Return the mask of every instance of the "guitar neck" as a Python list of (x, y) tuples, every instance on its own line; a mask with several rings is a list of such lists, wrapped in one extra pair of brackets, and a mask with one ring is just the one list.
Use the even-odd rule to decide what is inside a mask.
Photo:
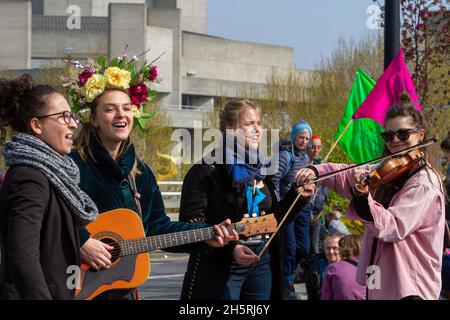
[[(182, 245), (204, 241), (214, 239), (217, 235), (215, 230), (212, 226), (203, 228), (160, 235), (143, 238), (121, 241), (118, 242), (121, 251), (120, 255), (122, 256), (135, 254), (157, 250)], [(229, 231), (236, 230), (235, 224), (233, 224), (226, 229)]]

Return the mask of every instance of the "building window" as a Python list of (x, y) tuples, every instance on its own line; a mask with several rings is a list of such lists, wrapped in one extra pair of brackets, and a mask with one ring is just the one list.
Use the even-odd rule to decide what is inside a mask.
[(43, 15), (44, 13), (44, 6), (43, 1), (45, 0), (32, 0), (32, 15)]

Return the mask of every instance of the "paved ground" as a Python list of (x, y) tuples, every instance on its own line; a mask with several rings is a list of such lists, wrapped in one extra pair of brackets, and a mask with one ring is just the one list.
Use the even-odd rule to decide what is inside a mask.
[[(150, 277), (144, 285), (140, 287), (140, 292), (141, 298), (151, 300), (175, 300), (179, 299), (183, 280), (188, 258), (188, 255), (184, 254), (180, 254), (168, 253), (160, 251), (156, 251), (151, 254), (151, 268)], [(295, 284), (296, 292), (302, 300), (307, 300), (306, 292), (304, 284)]]

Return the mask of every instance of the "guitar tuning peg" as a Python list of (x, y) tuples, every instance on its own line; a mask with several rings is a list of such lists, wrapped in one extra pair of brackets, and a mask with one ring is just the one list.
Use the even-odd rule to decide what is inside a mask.
[(267, 240), (268, 238), (269, 240), (270, 236), (269, 234), (265, 234), (264, 236)]
[(249, 218), (249, 214), (247, 213), (245, 213), (244, 216), (244, 218)]
[(252, 217), (257, 217), (258, 216), (257, 213), (252, 213)]
[(265, 211), (261, 211), (260, 215), (262, 216), (266, 214)]

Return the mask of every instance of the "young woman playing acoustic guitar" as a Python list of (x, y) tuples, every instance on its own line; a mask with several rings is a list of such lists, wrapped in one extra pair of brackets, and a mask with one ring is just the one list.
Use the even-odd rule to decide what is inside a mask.
[[(131, 89), (140, 86), (147, 99), (147, 86), (142, 82), (133, 84), (127, 70), (119, 67), (111, 67), (104, 70), (97, 70), (83, 86), (82, 95), (90, 101), (90, 116), (84, 124), (76, 140), (76, 149), (70, 155), (80, 168), (81, 176), (80, 187), (91, 196), (99, 209), (99, 213), (118, 208), (128, 208), (141, 213), (142, 223), (147, 236), (203, 228), (205, 224), (188, 224), (183, 222), (171, 221), (165, 212), (162, 197), (153, 172), (137, 155), (130, 134), (133, 127), (133, 118), (136, 114), (136, 106), (139, 102)], [(81, 258), (92, 267), (96, 269), (111, 267), (111, 255), (109, 251), (115, 248), (88, 236), (88, 231), (84, 230), (81, 236)], [(230, 225), (230, 220), (226, 220), (214, 226), (218, 238), (206, 241), (205, 245), (195, 246), (200, 251), (210, 246), (219, 247), (238, 237), (236, 230), (229, 233), (225, 227)], [(97, 298), (102, 299), (135, 299), (134, 290), (123, 289), (104, 292)], [(178, 247), (171, 250), (178, 252), (185, 251), (186, 247)], [(88, 90), (95, 87), (100, 89), (96, 92)]]

